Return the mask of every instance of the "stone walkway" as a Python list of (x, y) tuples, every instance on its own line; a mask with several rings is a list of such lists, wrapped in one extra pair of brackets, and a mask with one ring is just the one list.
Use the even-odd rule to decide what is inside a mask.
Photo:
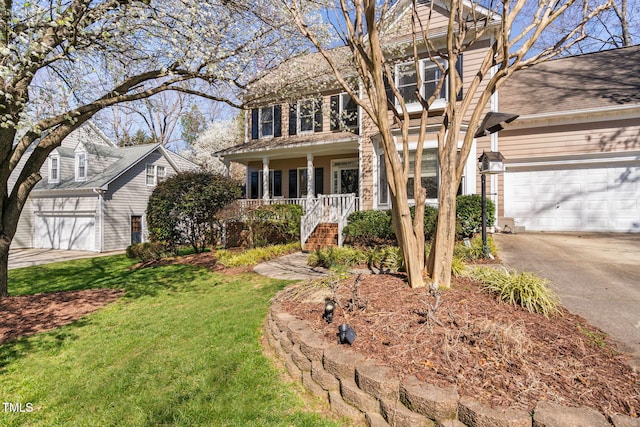
[(305, 280), (321, 278), (327, 275), (330, 270), (320, 267), (312, 267), (307, 264), (308, 253), (298, 252), (259, 264), (254, 267), (254, 271), (259, 274), (275, 279), (296, 280)]

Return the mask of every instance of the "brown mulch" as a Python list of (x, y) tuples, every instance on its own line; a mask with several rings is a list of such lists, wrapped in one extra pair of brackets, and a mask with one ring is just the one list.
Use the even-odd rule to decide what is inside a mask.
[[(640, 378), (627, 363), (627, 359), (601, 331), (587, 324), (585, 320), (562, 309), (562, 314), (548, 318), (499, 301), (481, 290), (478, 284), (468, 279), (456, 279), (451, 289), (441, 291), (440, 306), (431, 319), (428, 313), (436, 299), (425, 289), (410, 289), (402, 275), (362, 275), (356, 295), (353, 277), (342, 282), (337, 291), (339, 306), (332, 324), (328, 324), (321, 318), (327, 291), (321, 291), (318, 283), (305, 283), (288, 288), (277, 297), (286, 311), (310, 323), (325, 339), (335, 342), (338, 324), (347, 323), (358, 333), (352, 348), (368, 357), (395, 368), (401, 376), (414, 375), (424, 381), (443, 386), (455, 385), (460, 395), (470, 397), (492, 406), (504, 406), (532, 410), (538, 400), (552, 401), (568, 406), (589, 406), (609, 415), (618, 413), (638, 417), (640, 412)], [(349, 304), (355, 307), (351, 312), (345, 309)]]
[(0, 300), (0, 344), (15, 338), (51, 330), (69, 324), (119, 298), (125, 292), (121, 290), (105, 289), (95, 289), (91, 290), (68, 291), (45, 293), (30, 295), (6, 297)]
[(253, 272), (253, 267), (244, 266), (240, 267), (227, 267), (222, 264), (217, 263), (214, 252), (208, 252), (206, 253), (194, 254), (169, 258), (137, 264), (130, 267), (132, 269), (142, 268), (174, 264), (181, 264), (206, 268), (213, 272), (214, 272), (226, 275), (232, 275), (250, 272)]

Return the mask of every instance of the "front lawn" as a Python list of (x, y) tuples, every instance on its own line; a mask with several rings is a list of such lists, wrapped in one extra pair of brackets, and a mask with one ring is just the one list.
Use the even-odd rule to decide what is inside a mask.
[(296, 394), (293, 385), (283, 382), (278, 371), (263, 354), (260, 343), (261, 327), (271, 297), (288, 283), (264, 278), (254, 274), (227, 275), (212, 273), (206, 269), (183, 265), (170, 265), (141, 269), (130, 269), (134, 262), (120, 256), (73, 261), (10, 271), (10, 292), (14, 295), (48, 291), (102, 288), (125, 289), (124, 298), (66, 327), (0, 345), (0, 399), (4, 402), (20, 403), (23, 409), (33, 408), (32, 412), (12, 413), (5, 410), (0, 415), (0, 425), (154, 426), (158, 425), (187, 426), (207, 425), (224, 426), (280, 425), (285, 426), (333, 426), (338, 424), (311, 411)]

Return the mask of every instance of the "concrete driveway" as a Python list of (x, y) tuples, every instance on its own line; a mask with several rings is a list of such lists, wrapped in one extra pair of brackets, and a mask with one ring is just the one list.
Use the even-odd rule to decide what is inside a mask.
[(107, 252), (101, 253), (86, 251), (60, 250), (44, 249), (17, 249), (15, 250), (10, 250), (8, 264), (8, 268), (12, 269), (63, 261), (85, 258), (89, 258), (112, 255), (120, 253), (124, 253), (124, 251)]
[(622, 344), (624, 350), (632, 353), (634, 365), (640, 368), (640, 234), (586, 233), (551, 234), (547, 233), (521, 233), (519, 234), (497, 234), (493, 236), (498, 245), (503, 263), (518, 270), (534, 272), (550, 280), (555, 284), (563, 305), (570, 311), (585, 318), (593, 325), (598, 327)]

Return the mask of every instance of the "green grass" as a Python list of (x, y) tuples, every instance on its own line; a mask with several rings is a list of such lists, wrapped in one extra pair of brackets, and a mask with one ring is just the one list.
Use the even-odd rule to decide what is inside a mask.
[(10, 290), (13, 295), (48, 291), (97, 288), (121, 288), (127, 291), (123, 299), (68, 326), (0, 345), (0, 399), (4, 402), (31, 403), (35, 409), (32, 413), (0, 412), (0, 425), (15, 426), (276, 426), (335, 426), (339, 424), (308, 411), (292, 385), (282, 381), (278, 371), (261, 351), (261, 328), (271, 297), (289, 282), (272, 280), (253, 274), (227, 276), (188, 266), (173, 265), (135, 270), (128, 269), (135, 261), (117, 256), (53, 264), (10, 271)]

